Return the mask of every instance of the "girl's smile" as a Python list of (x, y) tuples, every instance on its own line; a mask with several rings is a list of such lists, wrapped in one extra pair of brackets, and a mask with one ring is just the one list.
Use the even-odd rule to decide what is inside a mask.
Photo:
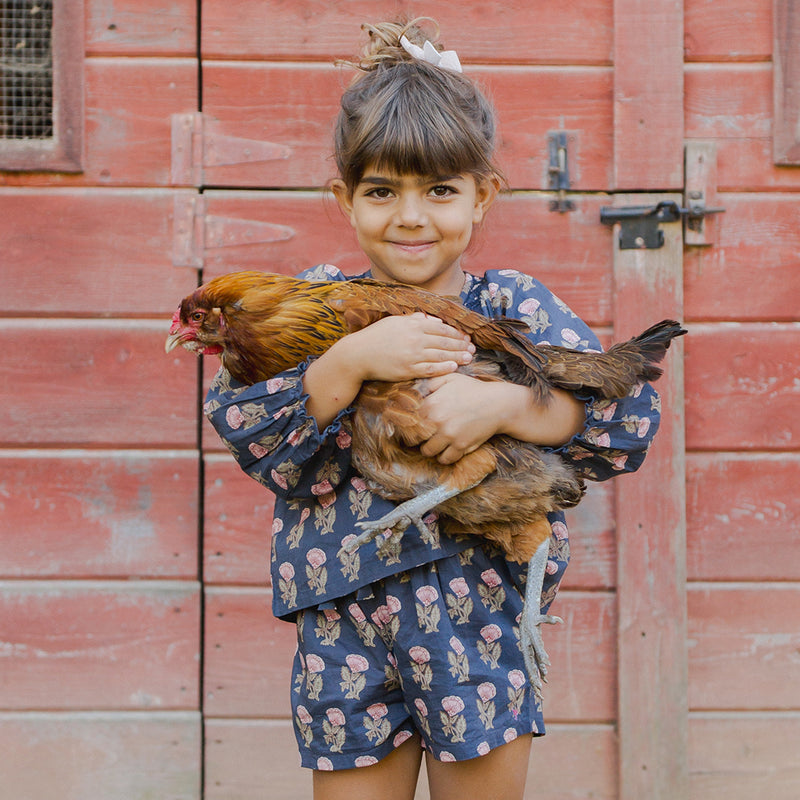
[(458, 294), (463, 286), (463, 274), (459, 260), (471, 239), (474, 225), (481, 222), (497, 191), (495, 184), (488, 180), (479, 181), (469, 173), (446, 176), (399, 175), (388, 170), (369, 167), (350, 196), (341, 181), (334, 182), (332, 190), (355, 230), (360, 245), (370, 260), (373, 277), (380, 280), (400, 282), (441, 293)]

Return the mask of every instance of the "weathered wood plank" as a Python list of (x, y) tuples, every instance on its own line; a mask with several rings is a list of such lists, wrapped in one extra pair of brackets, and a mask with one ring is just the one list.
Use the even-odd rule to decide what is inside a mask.
[(0, 239), (3, 243), (3, 268), (0, 273), (0, 314), (24, 315), (31, 314), (100, 316), (105, 315), (163, 315), (165, 337), (170, 318), (182, 297), (197, 285), (196, 270), (172, 267), (174, 190), (44, 189), (20, 189), (0, 188)]
[[(204, 171), (206, 185), (238, 187), (323, 186), (335, 175), (331, 157), (333, 126), (344, 81), (348, 79), (339, 69), (327, 65), (203, 62), (203, 109), (208, 133), (275, 143), (290, 148), (290, 155), (260, 162), (246, 161), (207, 166)], [(547, 133), (556, 129), (571, 132), (569, 166), (573, 189), (607, 191), (611, 179), (612, 113), (612, 71), (605, 67), (578, 67), (558, 70), (546, 67), (524, 69), (476, 66), (473, 76), (488, 88), (498, 111), (501, 134), (497, 158), (512, 188), (545, 189), (549, 186)]]
[(773, 160), (778, 165), (800, 165), (800, 88), (800, 69), (795, 55), (800, 47), (800, 7), (792, 0), (776, 0), (773, 4), (773, 108), (774, 114), (773, 137)]
[(198, 707), (199, 593), (196, 583), (134, 583), (46, 581), (0, 581), (0, 629), (3, 633), (0, 709), (194, 709)]
[(800, 440), (800, 423), (796, 412), (800, 390), (796, 379), (800, 369), (800, 357), (797, 346), (800, 323), (721, 323), (692, 325), (690, 335), (686, 337), (686, 441), (688, 449), (707, 450), (795, 450)]
[(167, 321), (60, 320), (0, 319), (0, 335), (4, 343), (0, 360), (0, 374), (4, 375), (2, 391), (6, 417), (0, 437), (4, 444), (31, 446), (58, 444), (63, 446), (108, 445), (120, 448), (153, 445), (164, 448), (194, 446), (197, 434), (196, 364), (176, 351), (164, 356)]
[[(208, 720), (206, 724), (206, 800), (262, 800), (267, 786), (273, 793), (268, 796), (287, 800), (307, 800), (311, 792), (311, 771), (299, 768), (299, 757), (290, 721), (286, 720)], [(549, 726), (547, 736), (533, 742), (525, 799), (546, 798), (550, 800), (612, 800), (616, 799), (616, 739), (613, 727), (606, 725), (577, 724), (571, 725), (554, 724)], [(417, 800), (429, 799), (424, 764), (416, 795)], [(547, 764), (560, 763), (562, 770), (548, 769)]]
[(99, 0), (83, 0), (86, 4), (86, 53), (91, 56), (106, 55), (144, 56), (149, 55), (194, 56), (196, 49), (197, 6), (194, 0), (117, 0), (112, 4)]
[(198, 68), (196, 59), (168, 58), (92, 58), (85, 61), (85, 108), (86, 122), (83, 172), (72, 175), (64, 173), (0, 173), (0, 185), (27, 186), (79, 186), (83, 185), (170, 186), (171, 115), (196, 111), (198, 102)]
[(274, 503), (274, 495), (243, 472), (229, 454), (223, 455), (206, 454), (204, 458), (204, 579), (207, 584), (255, 584), (267, 587), (270, 583), (269, 562), (271, 529)]
[(772, 0), (728, 0), (723, 5), (712, 0), (684, 0), (685, 54), (686, 61), (768, 61), (772, 52)]
[[(614, 172), (613, 187), (618, 190), (674, 190), (683, 188), (683, 0), (669, 0), (655, 4), (645, 0), (614, 0)], [(654, 145), (658, 151), (658, 158), (653, 157)]]
[[(682, 342), (674, 342), (665, 361), (665, 375), (657, 382), (662, 401), (661, 427), (641, 472), (615, 481), (618, 561), (617, 593), (619, 606), (618, 653), (619, 664), (620, 798), (627, 800), (685, 797), (687, 786), (686, 737), (686, 707), (685, 490)], [(681, 319), (683, 311), (682, 282), (682, 237), (679, 223), (663, 225), (665, 246), (657, 250), (621, 250), (615, 243), (615, 338), (621, 340), (661, 318)], [(617, 205), (653, 204), (662, 200), (681, 200), (665, 195), (619, 195), (614, 198)]]
[(800, 580), (800, 559), (777, 557), (782, 553), (792, 553), (797, 549), (800, 526), (800, 499), (797, 488), (800, 471), (800, 454), (726, 453), (691, 453), (687, 459), (687, 562), (689, 578), (695, 580), (752, 580), (765, 581)]
[(726, 191), (750, 191), (785, 188), (794, 189), (800, 186), (800, 170), (774, 165), (773, 150), (773, 137), (774, 115), (772, 89), (772, 68), (770, 63), (758, 64), (687, 64), (685, 75), (685, 136), (689, 138), (715, 141), (717, 145), (719, 189)]
[[(496, 0), (477, 5), (459, 3), (455, 0), (440, 0), (432, 11), (441, 28), (443, 44), (457, 50), (463, 64), (472, 73), (471, 62), (587, 64), (610, 62), (613, 37), (611, 5), (607, 0), (577, 0), (555, 11), (546, 0), (534, 0), (524, 6), (512, 7)], [(358, 1), (341, 6), (315, 4), (306, 0), (289, 4), (264, 4), (255, 0), (238, 0), (234, 3), (208, 0), (203, 5), (202, 47), (204, 58), (234, 59), (259, 58), (332, 61), (336, 58), (352, 58), (357, 55), (362, 41), (361, 24), (393, 19), (399, 14), (414, 15), (421, 12), (407, 3)], [(286, 33), (302, 30), (302, 37)]]
[[(794, 583), (771, 583), (713, 584), (689, 584), (688, 600), (689, 614), (689, 708), (696, 710), (800, 710), (800, 683), (796, 680), (798, 656), (800, 649), (800, 586)], [(786, 558), (781, 552), (777, 557)]]
[(29, 713), (0, 713), (0, 747), (3, 753), (3, 790), (8, 796), (36, 800), (146, 800), (157, 797), (161, 800), (200, 800), (201, 721), (199, 713), (184, 712), (106, 713)]
[(686, 319), (704, 321), (710, 320), (779, 321), (800, 320), (800, 309), (795, 299), (800, 296), (800, 272), (797, 268), (797, 254), (800, 249), (800, 227), (798, 223), (797, 194), (730, 193), (718, 196), (718, 204), (726, 209), (725, 213), (717, 215), (717, 240), (714, 246), (686, 248), (685, 257), (685, 297)]
[(780, 713), (695, 713), (690, 715), (689, 725), (690, 757), (690, 800), (751, 800), (755, 797), (768, 797), (772, 800), (795, 800), (800, 782), (800, 763), (797, 757), (797, 743), (800, 739), (800, 715), (794, 712)]
[[(209, 717), (273, 717), (289, 715), (290, 668), (296, 647), (295, 626), (274, 619), (270, 612), (271, 596), (269, 591), (250, 588), (208, 588), (206, 595), (206, 652), (205, 709)], [(608, 593), (562, 591), (552, 610), (564, 618), (566, 624), (548, 629), (545, 633), (553, 664), (546, 689), (546, 719), (557, 721), (591, 720), (604, 721), (614, 718), (614, 676), (616, 668), (614, 648), (614, 597)]]
[[(575, 196), (576, 210), (563, 215), (549, 211), (550, 194), (519, 192), (499, 198), (463, 259), (465, 268), (480, 275), (488, 268), (513, 268), (532, 274), (565, 301), (576, 313), (593, 326), (609, 323), (612, 312), (612, 290), (609, 228), (598, 224), (600, 207), (608, 202), (607, 197)], [(344, 219), (331, 196), (313, 192), (290, 193), (207, 190), (204, 194), (207, 216), (204, 279), (239, 269), (261, 269), (293, 275), (306, 268), (326, 261), (353, 275), (369, 267), (348, 222)], [(279, 225), (286, 238), (274, 240), (272, 231), (259, 224)], [(252, 226), (236, 229), (237, 220), (253, 220)]]
[(197, 574), (198, 454), (187, 452), (162, 451), (70, 451), (0, 450), (0, 516), (7, 531), (0, 554), (0, 577), (159, 577), (194, 578)]

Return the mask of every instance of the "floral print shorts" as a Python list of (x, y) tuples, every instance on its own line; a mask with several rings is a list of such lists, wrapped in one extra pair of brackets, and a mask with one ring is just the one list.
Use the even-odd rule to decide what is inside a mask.
[(519, 643), (518, 623), (523, 600), (512, 581), (504, 557), (491, 557), (480, 547), (390, 577), (325, 606), (300, 612), (297, 618), (298, 650), (294, 660), (292, 701), (294, 724), (303, 766), (326, 771), (373, 765), (418, 732), (425, 747), (440, 761), (458, 761), (477, 757), (524, 734), (544, 734), (541, 705), (536, 701), (526, 674)]

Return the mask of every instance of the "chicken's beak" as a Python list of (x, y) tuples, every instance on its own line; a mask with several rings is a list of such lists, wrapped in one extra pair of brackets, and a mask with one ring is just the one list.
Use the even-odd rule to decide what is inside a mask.
[(182, 342), (182, 337), (180, 331), (175, 333), (171, 333), (167, 338), (165, 344), (165, 352), (170, 353), (175, 347), (179, 346)]

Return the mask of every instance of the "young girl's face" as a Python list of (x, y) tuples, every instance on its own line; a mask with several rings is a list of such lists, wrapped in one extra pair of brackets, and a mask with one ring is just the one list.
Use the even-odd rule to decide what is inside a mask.
[(445, 176), (399, 175), (388, 170), (368, 167), (350, 196), (343, 182), (335, 181), (332, 187), (334, 194), (353, 225), (360, 245), (370, 260), (373, 277), (379, 280), (405, 283), (442, 294), (459, 294), (463, 285), (464, 276), (460, 266), (461, 257), (470, 241), (474, 225), (479, 224), (497, 193), (497, 183), (491, 180), (478, 180), (469, 173)]

